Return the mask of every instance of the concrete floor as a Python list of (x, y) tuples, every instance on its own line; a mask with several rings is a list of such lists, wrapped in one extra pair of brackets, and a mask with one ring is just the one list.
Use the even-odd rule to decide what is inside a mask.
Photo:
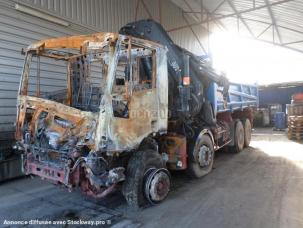
[(105, 222), (104, 226), (123, 227), (248, 227), (303, 227), (303, 145), (287, 139), (284, 132), (274, 132), (269, 129), (258, 129), (254, 131), (251, 146), (238, 154), (233, 154), (221, 151), (216, 154), (215, 166), (213, 171), (206, 177), (198, 180), (189, 180), (184, 173), (173, 174), (173, 188), (167, 200), (159, 205), (135, 212), (129, 209), (120, 194), (116, 194), (98, 203), (83, 198), (79, 192), (68, 193), (64, 188), (55, 187), (37, 178), (25, 178), (2, 183), (0, 189), (0, 228), (5, 220), (29, 220), (33, 219), (46, 220), (72, 220), (76, 221), (80, 219), (84, 221), (91, 220)]

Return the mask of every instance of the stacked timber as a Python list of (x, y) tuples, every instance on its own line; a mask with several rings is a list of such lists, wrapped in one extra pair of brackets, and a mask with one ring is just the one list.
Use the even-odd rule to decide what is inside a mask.
[(288, 119), (288, 138), (291, 139), (299, 140), (303, 140), (303, 115), (301, 116), (289, 116)]
[(292, 96), (292, 101), (290, 105), (287, 105), (288, 121), (288, 138), (296, 140), (303, 141), (303, 93), (299, 93)]
[(288, 105), (287, 106), (287, 112), (288, 116), (298, 116), (303, 115), (303, 102), (302, 104), (296, 103)]

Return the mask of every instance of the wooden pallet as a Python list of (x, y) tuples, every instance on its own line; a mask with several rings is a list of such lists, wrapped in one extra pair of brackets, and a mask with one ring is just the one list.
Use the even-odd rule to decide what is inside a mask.
[(300, 129), (288, 129), (288, 134), (303, 134), (303, 131)]
[(289, 139), (300, 140), (300, 141), (303, 140), (303, 116), (290, 115), (288, 118), (288, 137)]
[(288, 126), (299, 127), (303, 127), (303, 116), (289, 116), (288, 119)]
[(293, 124), (288, 124), (288, 128), (291, 129), (298, 130), (302, 130), (303, 132), (303, 126), (294, 124), (292, 123)]
[(303, 141), (303, 135), (301, 134), (288, 134), (288, 139), (293, 140)]
[(292, 116), (297, 115), (303, 115), (303, 104), (290, 104), (292, 105), (287, 105), (287, 114)]
[(303, 121), (303, 115), (289, 115), (288, 117), (288, 121)]
[(303, 123), (299, 122), (288, 122), (288, 128), (293, 129), (303, 129)]
[(303, 132), (288, 132), (288, 138), (290, 139), (303, 140)]

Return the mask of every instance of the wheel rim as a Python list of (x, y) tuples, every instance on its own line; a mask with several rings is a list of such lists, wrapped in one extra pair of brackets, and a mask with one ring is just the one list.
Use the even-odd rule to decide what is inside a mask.
[(151, 168), (145, 172), (144, 178), (145, 182), (144, 184), (145, 186), (145, 195), (147, 199), (151, 204), (155, 204), (159, 203), (164, 200), (167, 196), (169, 192), (171, 183), (169, 173), (167, 169), (161, 168), (162, 169)]
[(198, 161), (200, 166), (202, 167), (206, 167), (210, 165), (212, 161), (212, 152), (209, 147), (205, 146), (207, 145), (202, 145), (199, 150), (198, 155)]

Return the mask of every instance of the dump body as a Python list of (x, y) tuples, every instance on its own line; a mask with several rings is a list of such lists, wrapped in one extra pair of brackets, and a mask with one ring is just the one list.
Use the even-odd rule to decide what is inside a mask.
[(227, 111), (231, 112), (251, 107), (258, 107), (258, 90), (256, 86), (252, 85), (243, 84), (235, 83), (229, 83), (229, 88), (228, 93), (225, 100), (223, 93), (223, 88), (219, 86), (215, 82), (211, 82), (207, 92), (207, 98), (210, 102), (214, 108), (215, 115), (218, 113), (226, 112)]

